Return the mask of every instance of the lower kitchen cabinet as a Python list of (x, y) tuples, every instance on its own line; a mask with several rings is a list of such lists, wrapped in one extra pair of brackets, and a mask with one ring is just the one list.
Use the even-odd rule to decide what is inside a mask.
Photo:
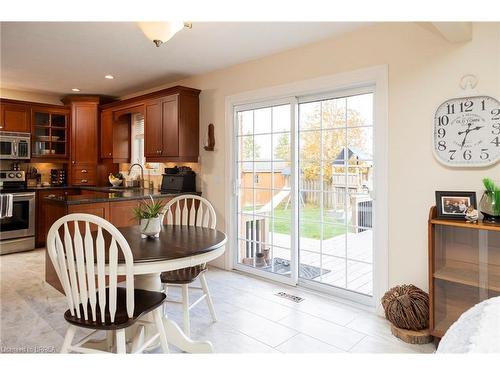
[(46, 238), (47, 233), (50, 227), (47, 224), (49, 221), (47, 217), (48, 212), (47, 211), (45, 198), (52, 195), (54, 196), (69, 195), (77, 195), (81, 193), (80, 189), (74, 188), (69, 188), (65, 189), (48, 189), (38, 190), (36, 193), (36, 215), (35, 238), (35, 242), (37, 247), (41, 247), (45, 246)]

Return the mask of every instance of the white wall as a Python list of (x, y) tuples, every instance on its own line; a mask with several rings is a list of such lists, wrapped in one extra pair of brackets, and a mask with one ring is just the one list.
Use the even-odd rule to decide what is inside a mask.
[(453, 44), (446, 41), (431, 27), (414, 23), (386, 23), (376, 25), (341, 36), (207, 74), (190, 78), (176, 83), (201, 89), (200, 104), (200, 123), (202, 140), (209, 122), (215, 124), (216, 152), (205, 152), (200, 145), (202, 190), (205, 197), (212, 201), (216, 208), (220, 228), (224, 230), (225, 203), (229, 194), (224, 187), (224, 156), (225, 97), (237, 93), (388, 63), (389, 72), (389, 284), (413, 283), (427, 290), (427, 224), (428, 210), (434, 203), (434, 190), (476, 190), (479, 199), (482, 193), (481, 179), (487, 175), (500, 180), (500, 164), (482, 169), (454, 169), (443, 166), (433, 158), (431, 138), (434, 112), (438, 105), (449, 98), (463, 96), (459, 87), (460, 77), (471, 72), (479, 78), (477, 93), (500, 98), (500, 23), (478, 23), (473, 25), (473, 41), (466, 43)]
[(63, 104), (60, 99), (59, 95), (41, 93), (15, 90), (4, 88), (0, 88), (0, 98), (6, 98), (18, 100), (35, 102), (40, 103), (61, 105)]

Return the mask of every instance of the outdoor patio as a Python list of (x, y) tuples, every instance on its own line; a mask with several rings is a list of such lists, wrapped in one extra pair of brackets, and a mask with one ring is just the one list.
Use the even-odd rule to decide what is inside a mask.
[[(310, 279), (312, 280), (351, 290), (363, 294), (371, 295), (373, 290), (372, 265), (372, 230), (367, 230), (362, 232), (342, 234), (323, 241), (322, 249), (320, 254), (320, 240), (305, 238), (300, 238), (300, 264), (308, 266), (317, 267), (320, 275)], [(289, 235), (269, 232), (274, 245), (272, 257), (290, 260), (290, 251), (279, 247), (289, 247), (290, 241)]]

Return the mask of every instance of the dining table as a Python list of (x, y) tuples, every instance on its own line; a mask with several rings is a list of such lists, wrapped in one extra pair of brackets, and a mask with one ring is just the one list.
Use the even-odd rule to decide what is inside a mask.
[[(134, 262), (134, 288), (155, 291), (163, 291), (160, 276), (162, 272), (175, 270), (207, 263), (219, 257), (224, 254), (227, 237), (223, 232), (215, 229), (183, 225), (163, 225), (157, 238), (153, 237), (141, 238), (140, 226), (122, 227), (118, 229), (130, 246)], [(164, 314), (163, 321), (169, 345), (172, 345), (187, 353), (211, 353), (215, 351), (210, 341), (197, 341), (187, 337), (179, 326)], [(138, 332), (136, 325), (127, 329), (127, 340), (132, 343), (132, 347), (140, 345), (148, 339), (148, 325)], [(118, 275), (126, 275), (125, 260), (119, 251), (118, 262)], [(152, 317), (146, 316), (146, 320), (152, 320)]]

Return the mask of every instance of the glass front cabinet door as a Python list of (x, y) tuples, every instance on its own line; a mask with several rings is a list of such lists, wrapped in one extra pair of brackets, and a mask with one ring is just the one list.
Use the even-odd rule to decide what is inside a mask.
[(69, 113), (64, 110), (50, 110), (43, 108), (33, 108), (32, 113), (32, 129), (33, 133), (32, 150), (32, 156), (38, 158), (59, 159), (68, 157), (68, 123)]

